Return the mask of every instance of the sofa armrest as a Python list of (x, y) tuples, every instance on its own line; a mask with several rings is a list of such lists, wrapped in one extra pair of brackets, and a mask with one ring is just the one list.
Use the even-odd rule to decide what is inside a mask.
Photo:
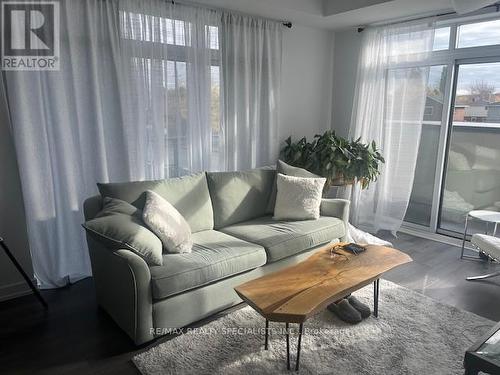
[(113, 251), (106, 248), (103, 244), (89, 236), (87, 237), (97, 298), (98, 303), (132, 339), (138, 345), (154, 339), (152, 331), (153, 326), (152, 309), (151, 277), (149, 267), (143, 259), (129, 250), (123, 249)]
[(350, 202), (349, 200), (341, 199), (326, 199), (322, 199), (320, 209), (321, 215), (326, 216), (336, 217), (340, 219), (344, 222), (344, 225), (346, 233), (341, 239), (341, 241), (345, 241), (347, 236), (349, 216)]

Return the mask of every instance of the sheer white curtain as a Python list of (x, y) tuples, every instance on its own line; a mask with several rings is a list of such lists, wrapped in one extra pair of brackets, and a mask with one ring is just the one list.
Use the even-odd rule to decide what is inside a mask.
[(135, 179), (146, 179), (176, 176), (203, 170), (219, 170), (224, 168), (223, 159), (224, 143), (220, 142), (221, 132), (219, 95), (220, 87), (221, 52), (219, 46), (219, 31), (221, 27), (221, 13), (212, 10), (175, 4), (163, 0), (127, 1), (121, 0), (120, 4), (120, 33), (123, 38), (120, 47), (124, 86), (120, 91), (125, 113), (123, 127), (135, 133), (129, 138), (136, 142), (137, 149), (131, 155), (139, 165), (148, 167), (136, 171)]
[(434, 26), (430, 24), (406, 25), (371, 28), (366, 29), (363, 33), (362, 50), (360, 56), (350, 132), (350, 137), (356, 138), (361, 137), (366, 143), (374, 140), (381, 149), (386, 161), (377, 182), (371, 184), (367, 190), (361, 190), (359, 184), (352, 189), (352, 223), (362, 229), (373, 232), (383, 229), (395, 232), (400, 228), (407, 208), (413, 183), (426, 98), (426, 87), (429, 70), (428, 66), (423, 65), (432, 50), (434, 35)]
[[(4, 76), (25, 204), (30, 247), (36, 276), (42, 288), (62, 286), (91, 274), (84, 234), (80, 225), (83, 221), (82, 203), (85, 198), (97, 193), (96, 182), (154, 179), (181, 175), (202, 170), (224, 170), (228, 168), (269, 163), (271, 159), (256, 157), (263, 150), (267, 156), (269, 143), (259, 141), (276, 130), (265, 127), (276, 127), (277, 95), (276, 68), (265, 74), (250, 75), (250, 70), (237, 71), (249, 77), (237, 77), (255, 85), (238, 87), (230, 95), (245, 97), (244, 103), (260, 116), (252, 116), (236, 124), (223, 118), (240, 118), (224, 107), (222, 79), (224, 67), (221, 32), (230, 17), (219, 11), (175, 4), (164, 0), (81, 0), (61, 2), (61, 70), (52, 72), (3, 72)], [(241, 47), (257, 56), (278, 45), (265, 44), (262, 38), (240, 39)], [(254, 23), (256, 27), (248, 35), (260, 35), (263, 24)], [(272, 107), (260, 95), (268, 95), (263, 86), (272, 94)], [(279, 61), (279, 50), (265, 56)], [(224, 53), (229, 56), (235, 45), (228, 43)], [(258, 64), (268, 60), (255, 58), (252, 63)], [(248, 151), (246, 142), (251, 143), (253, 147)], [(226, 126), (237, 131), (225, 131)]]
[(278, 122), (278, 110), (281, 70), (282, 38), (282, 24), (278, 22), (246, 16), (224, 13), (222, 20), (222, 54), (224, 70), (223, 78), (224, 86), (224, 126), (227, 151), (226, 165), (227, 169), (243, 169), (258, 165), (274, 164), (278, 154), (279, 143), (277, 138)]
[(90, 264), (88, 255), (84, 250), (85, 239), (80, 224), (82, 220), (81, 207), (83, 198), (95, 193), (95, 181), (120, 180), (127, 179), (137, 166), (132, 164), (126, 156), (128, 144), (127, 135), (121, 125), (123, 118), (119, 103), (115, 99), (119, 90), (119, 75), (116, 68), (118, 58), (111, 47), (115, 47), (119, 39), (117, 20), (110, 15), (117, 13), (116, 3), (106, 1), (72, 2), (61, 2), (61, 70), (52, 72), (37, 71), (4, 72), (5, 82), (23, 194), (29, 241), (35, 275), (43, 288), (60, 286), (90, 275)]

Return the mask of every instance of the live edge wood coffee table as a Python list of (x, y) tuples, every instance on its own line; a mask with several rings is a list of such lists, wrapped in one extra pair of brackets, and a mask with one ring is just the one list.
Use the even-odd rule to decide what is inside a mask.
[(398, 250), (383, 246), (367, 245), (366, 250), (358, 255), (353, 254), (342, 248), (342, 244), (329, 244), (315, 253), (305, 260), (297, 264), (237, 286), (235, 290), (240, 297), (266, 319), (265, 340), (264, 350), (268, 350), (268, 340), (269, 322), (286, 322), (287, 369), (290, 369), (289, 323), (299, 323), (299, 328), (296, 365), (295, 370), (299, 369), (301, 345), (301, 340), (304, 330), (304, 321), (326, 308), (330, 304), (373, 282), (374, 286), (374, 316), (378, 317), (379, 278), (384, 273), (399, 265), (413, 261), (408, 255)]

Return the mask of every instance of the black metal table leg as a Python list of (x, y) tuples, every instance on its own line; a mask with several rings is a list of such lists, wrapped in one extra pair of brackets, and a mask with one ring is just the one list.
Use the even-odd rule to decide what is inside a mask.
[(30, 288), (33, 292), (46, 311), (48, 309), (48, 305), (41, 295), (39, 291), (33, 284), (31, 280), (12, 253), (5, 243), (2, 237), (0, 237), (0, 244), (9, 258), (22, 276)]
[(266, 318), (265, 329), (265, 348), (263, 349), (268, 350), (268, 344), (269, 328), (269, 322)]
[(303, 323), (300, 323), (299, 329), (298, 344), (297, 351), (297, 355), (295, 371), (298, 371), (299, 369), (300, 359), (301, 345), (301, 341), (303, 333)]
[(376, 279), (374, 282), (374, 316), (377, 317), (378, 317), (379, 291), (379, 279)]
[(287, 357), (287, 370), (290, 370), (290, 350), (289, 333), (289, 323), (286, 323), (286, 327), (285, 325), (286, 331), (286, 339)]

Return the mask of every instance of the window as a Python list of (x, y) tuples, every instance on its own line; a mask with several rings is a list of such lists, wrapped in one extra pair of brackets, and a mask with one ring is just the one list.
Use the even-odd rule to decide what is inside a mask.
[(175, 20), (148, 15), (130, 12), (121, 12), (121, 24), (122, 38), (147, 42), (155, 42), (164, 44), (184, 46), (190, 45), (190, 41), (186, 39), (186, 34), (190, 36), (190, 24), (180, 20)]
[(500, 44), (500, 20), (490, 20), (492, 21), (487, 21), (465, 24), (458, 26), (457, 31), (457, 42), (456, 44), (457, 48), (461, 48), (494, 45)]
[(450, 37), (451, 27), (444, 27), (440, 28), (437, 28), (434, 33), (433, 50), (434, 51), (446, 50), (449, 49), (449, 43)]

